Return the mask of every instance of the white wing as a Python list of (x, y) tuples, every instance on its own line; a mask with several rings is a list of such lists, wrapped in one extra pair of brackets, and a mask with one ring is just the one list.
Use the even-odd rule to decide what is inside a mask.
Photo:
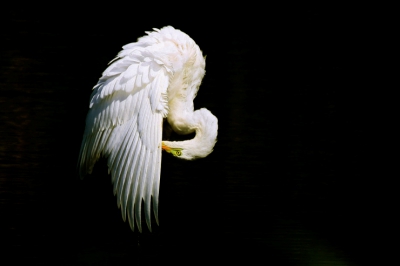
[(161, 160), (162, 121), (168, 112), (166, 95), (169, 82), (169, 69), (161, 61), (157, 60), (145, 44), (139, 42), (126, 45), (115, 60), (103, 73), (91, 96), (90, 107), (86, 122), (86, 126), (80, 153), (78, 164), (81, 176), (91, 172), (95, 163), (101, 155), (108, 157), (108, 169), (111, 174), (118, 205), (121, 209), (124, 222), (127, 214), (130, 225), (134, 231), (134, 219), (141, 232), (141, 203), (143, 198), (144, 203), (146, 223), (151, 231), (151, 196), (153, 196), (153, 208), (155, 217), (158, 224), (158, 203)]

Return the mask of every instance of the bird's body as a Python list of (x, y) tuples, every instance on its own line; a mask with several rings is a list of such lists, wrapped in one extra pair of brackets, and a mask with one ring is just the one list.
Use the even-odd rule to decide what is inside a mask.
[[(139, 38), (137, 42), (127, 44), (105, 71), (93, 89), (78, 164), (81, 176), (91, 172), (96, 161), (103, 155), (107, 158), (118, 205), (121, 209), (124, 221), (127, 214), (132, 231), (134, 228), (135, 220), (141, 232), (141, 205), (144, 200), (146, 223), (151, 231), (151, 198), (153, 198), (153, 210), (158, 224), (158, 202), (162, 149), (177, 157), (189, 160), (204, 157), (211, 153), (216, 141), (218, 126), (217, 118), (206, 109), (194, 110), (193, 102), (205, 73), (205, 61), (201, 51), (194, 41), (184, 33), (169, 26), (159, 30), (155, 29), (146, 36)], [(180, 134), (197, 133), (193, 139), (182, 141), (162, 141), (162, 129), (163, 119), (166, 119), (174, 131)]]

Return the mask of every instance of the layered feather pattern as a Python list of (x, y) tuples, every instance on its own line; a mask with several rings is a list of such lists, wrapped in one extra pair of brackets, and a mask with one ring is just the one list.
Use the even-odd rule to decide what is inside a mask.
[(143, 202), (146, 223), (151, 231), (151, 201), (156, 220), (158, 224), (158, 211), (162, 142), (162, 131), (163, 117), (167, 119), (173, 130), (180, 134), (188, 134), (195, 131), (197, 136), (190, 141), (174, 142), (165, 142), (170, 146), (164, 146), (168, 152), (178, 149), (174, 156), (189, 160), (204, 157), (212, 152), (216, 139), (218, 127), (216, 118), (208, 111), (204, 109), (194, 111), (193, 102), (205, 72), (205, 61), (199, 48), (189, 36), (169, 26), (149, 32), (136, 42), (125, 45), (115, 59), (111, 61), (94, 88), (90, 99), (89, 110), (78, 162), (81, 178), (87, 173), (91, 173), (95, 163), (102, 155), (108, 159), (108, 168), (113, 184), (113, 191), (117, 198), (117, 204), (121, 209), (123, 221), (127, 217), (132, 230), (137, 226), (141, 232), (141, 208)]
[(162, 118), (168, 114), (167, 91), (169, 83), (169, 69), (163, 62), (154, 55), (146, 44), (140, 43), (134, 43), (134, 45), (127, 45), (105, 71), (97, 84), (93, 89), (90, 102), (90, 108), (86, 121), (86, 127), (80, 153), (79, 164), (81, 177), (91, 172), (96, 161), (103, 155), (108, 158), (108, 164), (118, 205), (121, 209), (123, 220), (127, 215), (132, 231), (135, 226), (135, 218), (138, 227), (141, 232), (141, 208), (142, 200), (144, 201), (145, 217), (148, 226), (151, 231), (151, 198), (153, 198), (153, 208), (156, 220), (158, 224), (158, 200), (161, 163)]

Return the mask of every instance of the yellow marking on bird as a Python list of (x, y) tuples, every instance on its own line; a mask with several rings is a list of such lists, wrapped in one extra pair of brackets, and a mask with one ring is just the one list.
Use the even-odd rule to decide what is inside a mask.
[(162, 149), (168, 152), (172, 149), (171, 148), (167, 146), (163, 143), (162, 144)]
[(163, 143), (162, 144), (162, 149), (169, 153), (170, 153), (175, 156), (178, 157), (182, 155), (182, 149), (180, 148), (172, 148), (168, 146)]

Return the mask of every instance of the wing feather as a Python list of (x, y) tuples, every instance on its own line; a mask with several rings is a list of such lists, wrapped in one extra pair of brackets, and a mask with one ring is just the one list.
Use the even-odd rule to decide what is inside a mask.
[(144, 63), (146, 64), (142, 64), (141, 68), (142, 74), (142, 81), (144, 84), (148, 84), (150, 80), (149, 77), (149, 72), (150, 64), (148, 63)]
[[(136, 155), (140, 154), (142, 156), (137, 156), (138, 158), (137, 164), (135, 167), (135, 171), (133, 174), (134, 182), (132, 182), (132, 185), (130, 193), (131, 195), (130, 200), (128, 200), (129, 205), (130, 204), (131, 208), (127, 210), (128, 214), (128, 220), (130, 216), (130, 221), (132, 230), (133, 230), (134, 220), (135, 215), (134, 214), (136, 206), (138, 190), (138, 188), (140, 185), (141, 179), (143, 160), (145, 156), (145, 149), (144, 144), (143, 146), (141, 142), (138, 143), (138, 148), (136, 151)], [(139, 231), (141, 227), (139, 226), (140, 222), (140, 220), (135, 221), (137, 222)]]
[(144, 157), (145, 157), (144, 161), (141, 164), (141, 172), (140, 177), (139, 175), (140, 180), (138, 184), (138, 189), (136, 194), (135, 207), (135, 215), (136, 221), (139, 231), (141, 231), (141, 209), (143, 194), (144, 187), (146, 183), (145, 177), (146, 178), (147, 177), (147, 173), (148, 165), (150, 154), (149, 150), (144, 146), (143, 150), (144, 150), (143, 158)]
[(156, 152), (156, 156), (157, 160), (155, 164), (155, 171), (153, 183), (152, 188), (153, 206), (153, 210), (157, 224), (159, 224), (158, 210), (159, 200), (159, 187), (160, 179), (161, 167), (157, 167), (160, 166), (161, 166), (161, 146)]
[(154, 56), (147, 49), (145, 45), (130, 44), (124, 47), (117, 57), (104, 72), (98, 83), (94, 87), (91, 97), (84, 136), (80, 152), (78, 164), (81, 176), (90, 173), (95, 163), (102, 155), (108, 158), (108, 168), (113, 185), (113, 191), (117, 198), (117, 204), (121, 209), (122, 216), (125, 222), (127, 216), (132, 230), (134, 230), (136, 220), (137, 227), (141, 232), (141, 205), (143, 199), (146, 223), (151, 231), (151, 200), (153, 196), (153, 210), (158, 224), (158, 199), (161, 159), (162, 120), (168, 112), (165, 96), (169, 85), (169, 70)]
[[(130, 65), (127, 70), (123, 73), (123, 75), (119, 82), (124, 89), (125, 90), (127, 89), (123, 86), (126, 86), (128, 81), (137, 75), (138, 69), (138, 68), (140, 65), (140, 63), (135, 63), (131, 65)], [(129, 89), (133, 89), (133, 87), (132, 87)]]
[[(154, 179), (155, 169), (157, 158), (157, 150), (154, 151), (151, 151), (150, 161), (148, 166), (150, 171), (146, 179), (146, 184), (144, 193), (145, 213), (145, 218), (147, 225), (151, 232), (151, 196), (153, 183)], [(152, 134), (158, 136), (158, 133), (156, 129), (156, 123), (152, 122), (154, 123), (149, 123), (149, 127), (151, 127), (147, 130)], [(157, 143), (153, 143), (153, 145), (157, 145)]]
[(95, 137), (94, 138), (93, 147), (90, 157), (91, 155), (91, 158), (97, 159), (97, 154), (99, 143), (103, 136), (104, 132), (105, 131), (101, 131), (101, 133), (100, 131), (98, 135), (97, 133)]
[(137, 150), (137, 146), (139, 137), (138, 133), (136, 132), (133, 145), (134, 148), (131, 149), (129, 156), (129, 167), (126, 168), (124, 174), (128, 177), (126, 183), (122, 188), (122, 190), (120, 193), (122, 208), (121, 209), (124, 222), (126, 218), (126, 214), (127, 202), (130, 191), (132, 181), (134, 177), (133, 178), (133, 173), (135, 172), (137, 168), (137, 164), (136, 163), (139, 156), (133, 156), (135, 151)]
[[(122, 192), (124, 188), (131, 178), (131, 176), (127, 176), (128, 169), (130, 166), (132, 162), (132, 154), (135, 148), (136, 148), (137, 140), (137, 135), (138, 135), (135, 129), (133, 129), (127, 145), (126, 148), (127, 149), (126, 158), (124, 158), (124, 163), (123, 168), (122, 166), (120, 170), (121, 172), (117, 174), (121, 177), (120, 178), (118, 185), (117, 195), (117, 204), (119, 208), (121, 205)], [(121, 206), (124, 208), (125, 205)]]
[(92, 161), (93, 161), (91, 157), (90, 156), (91, 152), (90, 148), (93, 147), (93, 143), (95, 136), (93, 135), (91, 135), (89, 139), (89, 140), (86, 153), (86, 161), (88, 162), (87, 164), (87, 168), (90, 173), (91, 171)]
[[(128, 131), (120, 148), (120, 156), (118, 162), (118, 164), (115, 170), (114, 174), (116, 177), (116, 179), (114, 183), (114, 195), (117, 194), (117, 189), (119, 185), (123, 186), (124, 178), (125, 178), (122, 174), (123, 169), (127, 162), (127, 156), (131, 147), (132, 141), (131, 143), (132, 137), (135, 133), (135, 123), (133, 122), (129, 125), (130, 127)], [(117, 196), (117, 201), (118, 207), (120, 206), (118, 197)]]

